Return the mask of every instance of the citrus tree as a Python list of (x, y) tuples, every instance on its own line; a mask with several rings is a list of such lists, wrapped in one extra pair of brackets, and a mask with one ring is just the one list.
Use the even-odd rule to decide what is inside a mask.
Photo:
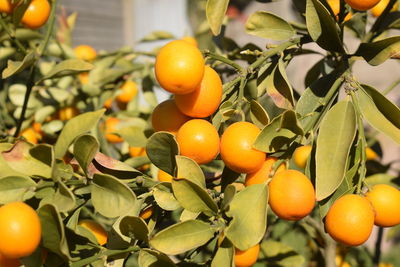
[[(400, 143), (400, 109), (385, 96), (398, 85), (398, 81), (384, 91), (362, 83), (352, 72), (355, 61), (364, 61), (375, 67), (389, 60), (397, 60), (400, 54), (400, 36), (395, 35), (400, 21), (396, 0), (353, 0), (339, 1), (311, 0), (291, 1), (299, 20), (290, 22), (268, 11), (257, 11), (249, 16), (245, 24), (246, 32), (265, 40), (265, 48), (250, 43), (242, 46), (223, 34), (229, 25), (226, 14), (233, 14), (229, 0), (192, 1), (190, 13), (197, 14), (192, 22), (197, 37), (177, 38), (166, 32), (153, 32), (143, 38), (142, 42), (167, 40), (167, 44), (148, 53), (127, 47), (112, 52), (98, 51), (87, 45), (72, 46), (71, 37), (77, 14), (56, 16), (57, 0), (0, 0), (0, 63), (1, 68), (0, 111), (0, 266), (198, 266), (374, 266), (395, 266), (400, 264), (397, 243), (382, 258), (380, 249), (384, 227), (391, 227), (389, 238), (397, 238), (400, 221), (400, 197), (396, 169), (380, 161), (381, 150), (375, 134), (382, 133), (396, 143)], [(286, 70), (297, 56), (317, 54), (321, 58), (304, 76), (305, 91), (291, 83)], [(374, 224), (379, 227), (377, 242), (372, 250), (362, 245), (370, 238)], [(344, 34), (345, 30), (360, 41), (356, 51), (349, 51)], [(156, 96), (158, 90), (168, 91), (172, 97), (159, 103)]]

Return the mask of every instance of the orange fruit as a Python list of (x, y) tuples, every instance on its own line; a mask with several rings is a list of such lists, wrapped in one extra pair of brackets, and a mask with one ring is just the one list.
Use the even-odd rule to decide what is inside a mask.
[(24, 14), (21, 20), (22, 24), (26, 27), (32, 29), (36, 29), (42, 27), (47, 21), (49, 17), (51, 9), (51, 7), (48, 1), (46, 0), (32, 0)]
[(367, 192), (365, 197), (370, 201), (375, 211), (375, 217), (374, 224), (383, 227), (389, 227), (394, 226), (400, 223), (400, 191), (394, 187), (384, 184), (377, 184), (372, 187), (370, 191)]
[(229, 126), (224, 132), (221, 138), (220, 152), (222, 159), (227, 167), (239, 173), (251, 173), (256, 171), (261, 168), (266, 159), (266, 155), (264, 152), (254, 149), (253, 144), (261, 130), (254, 124), (247, 122), (236, 122)]
[(128, 80), (124, 82), (120, 89), (121, 91), (121, 93), (117, 95), (116, 100), (121, 103), (127, 103), (137, 95), (138, 89), (137, 85), (134, 81)]
[(1, 253), (0, 255), (0, 267), (20, 267), (18, 266), (22, 265), (20, 261), (17, 259), (11, 259), (4, 257)]
[(167, 131), (173, 134), (175, 134), (182, 125), (191, 118), (180, 112), (176, 105), (174, 100), (170, 99), (158, 104), (153, 111), (152, 116), (152, 125), (155, 131)]
[(170, 42), (161, 48), (156, 58), (155, 67), (155, 75), (161, 87), (173, 94), (186, 94), (194, 91), (201, 82), (204, 72), (204, 59), (199, 49), (185, 41), (181, 40), (175, 40)]
[(198, 45), (197, 40), (193, 37), (190, 36), (186, 36), (181, 39), (182, 40), (196, 47), (198, 47)]
[(97, 53), (95, 49), (92, 47), (88, 45), (79, 45), (74, 48), (74, 50), (75, 56), (79, 59), (87, 61), (92, 61), (97, 57)]
[(340, 12), (340, 0), (327, 0), (327, 4), (329, 5), (332, 10), (334, 15), (335, 15), (336, 18)]
[(33, 144), (37, 144), (38, 142), (39, 137), (40, 139), (40, 134), (38, 134), (32, 127), (28, 127), (30, 128), (27, 128), (20, 133), (20, 136), (22, 136), (29, 142)]
[(269, 185), (269, 204), (274, 213), (280, 218), (282, 219), (294, 221), (302, 219), (312, 211), (315, 205), (315, 193), (314, 188), (310, 180), (302, 173), (296, 170), (284, 170), (274, 175)]
[(84, 85), (89, 83), (89, 72), (82, 72), (78, 74), (78, 78), (81, 84)]
[(109, 117), (106, 121), (106, 123), (105, 136), (108, 142), (113, 143), (119, 143), (123, 142), (123, 138), (118, 135), (114, 133), (119, 129), (118, 125), (121, 121), (117, 118), (113, 117)]
[(297, 147), (293, 154), (293, 160), (297, 167), (305, 169), (304, 168), (306, 167), (307, 161), (310, 155), (312, 150), (312, 146), (310, 145), (307, 145), (303, 146)]
[(191, 158), (199, 164), (205, 164), (211, 161), (216, 157), (219, 152), (219, 147), (220, 143), (219, 136), (217, 131), (213, 125), (207, 121), (202, 119), (192, 119), (187, 122), (181, 126), (177, 133), (176, 138), (179, 145), (181, 155)]
[[(375, 17), (379, 17), (383, 12), (387, 5), (389, 4), (390, 0), (380, 0), (378, 4), (374, 6), (371, 10), (372, 15)], [(396, 11), (398, 8), (398, 3), (396, 2), (391, 10), (391, 12)]]
[(139, 217), (143, 219), (143, 220), (147, 220), (148, 219), (152, 216), (153, 212), (153, 207), (151, 206), (147, 208), (140, 213)]
[[(272, 167), (277, 160), (277, 158), (273, 157), (267, 157), (265, 161), (259, 170), (255, 171), (256, 172), (249, 173), (246, 175), (245, 186), (249, 186), (255, 184), (261, 184), (266, 182), (270, 178), (270, 174), (272, 170)], [(276, 173), (280, 172), (286, 169), (286, 168), (285, 164), (282, 164), (276, 169)]]
[(42, 229), (41, 228), (41, 223), (38, 215), (35, 210), (23, 202), (12, 202), (0, 207), (0, 254), (7, 258), (14, 259), (31, 255), (39, 245), (41, 238)]
[(370, 202), (364, 197), (353, 194), (347, 194), (336, 200), (330, 208), (325, 219), (325, 228), (331, 237), (338, 242), (351, 246), (358, 246), (365, 242), (369, 237), (372, 231), (375, 216), (373, 208)]
[(158, 172), (157, 179), (158, 177), (158, 181), (163, 182), (171, 182), (173, 178), (171, 175), (164, 171), (160, 169)]
[(79, 109), (74, 106), (66, 106), (68, 107), (61, 108), (57, 113), (57, 118), (62, 121), (66, 121), (69, 120), (74, 117), (80, 114), (80, 113)]
[(111, 109), (112, 107), (113, 98), (109, 98), (104, 102), (103, 106), (107, 109)]
[(356, 10), (363, 11), (370, 9), (376, 5), (377, 5), (380, 0), (345, 0), (346, 3), (352, 8)]
[(250, 267), (256, 263), (257, 261), (260, 249), (260, 245), (256, 243), (256, 245), (244, 251), (238, 250), (240, 249), (235, 248), (234, 262), (236, 267)]
[(104, 228), (98, 223), (96, 221), (90, 220), (82, 220), (77, 224), (89, 230), (96, 238), (96, 239), (100, 245), (103, 245), (107, 243), (108, 235)]
[(12, 5), (11, 0), (0, 0), (0, 12), (3, 12), (8, 14), (12, 13), (15, 6), (15, 4), (13, 4)]
[(180, 111), (188, 116), (199, 118), (204, 118), (209, 116), (213, 114), (218, 108), (220, 104), (222, 97), (222, 82), (217, 72), (210, 67), (206, 65), (203, 78), (200, 84), (196, 89), (196, 90), (188, 94), (182, 95), (175, 95), (175, 102)]
[(369, 160), (375, 160), (379, 158), (378, 154), (373, 150), (369, 147), (368, 146), (365, 150), (366, 155), (366, 159)]
[(146, 155), (146, 151), (144, 147), (129, 147), (129, 155), (132, 157), (144, 156)]

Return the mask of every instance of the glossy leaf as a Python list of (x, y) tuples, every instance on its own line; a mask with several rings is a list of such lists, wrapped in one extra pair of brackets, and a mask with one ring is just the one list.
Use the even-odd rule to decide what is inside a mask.
[(230, 0), (207, 0), (206, 8), (206, 12), (207, 20), (213, 34), (215, 35), (219, 35), (224, 18), (228, 7), (229, 1)]
[(87, 171), (90, 164), (93, 160), (96, 154), (99, 150), (99, 144), (97, 140), (93, 136), (89, 135), (83, 135), (79, 137), (78, 137), (74, 143), (74, 155), (79, 164), (87, 175)]
[(229, 210), (225, 213), (232, 218), (228, 226), (225, 230), (225, 236), (233, 243), (235, 247), (241, 250), (246, 250), (260, 242), (266, 231), (267, 221), (266, 219), (267, 215), (268, 189), (266, 184), (258, 184), (247, 187), (235, 195), (235, 198), (231, 201)]
[(41, 79), (36, 83), (38, 84), (47, 79), (57, 78), (65, 76), (73, 75), (78, 73), (91, 70), (94, 66), (92, 64), (86, 61), (79, 59), (69, 59), (62, 61), (56, 65)]
[(117, 131), (116, 131), (130, 146), (135, 147), (145, 147), (146, 145), (147, 139), (142, 128), (137, 126), (129, 126), (127, 127), (122, 127)]
[(94, 127), (95, 127), (101, 117), (104, 113), (106, 109), (102, 109), (97, 111), (84, 113), (77, 116), (69, 120), (66, 124), (59, 136), (56, 142), (55, 147), (55, 158), (62, 158), (66, 152), (69, 146), (75, 139), (77, 137), (89, 131)]
[(169, 257), (159, 252), (157, 252), (146, 248), (141, 250), (140, 249), (138, 262), (140, 267), (172, 267), (176, 266), (170, 259)]
[(46, 204), (51, 204), (57, 207), (57, 209), (61, 212), (67, 212), (75, 208), (76, 202), (75, 196), (65, 184), (59, 181), (58, 183), (58, 187), (56, 192), (50, 196), (46, 198), (44, 198), (40, 204), (42, 206)]
[(147, 243), (149, 232), (149, 231), (146, 224), (142, 218), (131, 216), (127, 216), (123, 218), (122, 218), (119, 224), (119, 227), (122, 234), (131, 238), (135, 240), (139, 240), (146, 241)]
[(288, 245), (283, 242), (279, 242), (272, 240), (267, 240), (261, 244), (260, 253), (264, 259), (273, 266), (291, 267), (296, 266), (302, 266), (305, 262), (305, 257), (300, 254), (293, 248), (289, 247)]
[(219, 266), (233, 267), (234, 265), (234, 260), (233, 262), (234, 254), (234, 248), (231, 242), (226, 238), (222, 241), (222, 242), (220, 246), (219, 246), (215, 255), (211, 263), (211, 267), (221, 267)]
[(176, 255), (198, 247), (204, 244), (213, 237), (215, 231), (212, 226), (208, 223), (196, 220), (187, 221), (175, 224), (157, 233), (150, 241), (150, 245), (154, 248), (160, 251), (169, 255)]
[(198, 185), (184, 178), (180, 178), (172, 181), (172, 186), (174, 194), (176, 198), (182, 207), (192, 212), (203, 212), (208, 215), (214, 215), (218, 212), (218, 208), (216, 204), (207, 192), (202, 188)]
[(336, 24), (333, 18), (323, 4), (318, 0), (307, 0), (306, 9), (306, 22), (308, 31), (312, 39), (321, 47), (329, 51), (344, 52), (341, 39), (340, 39)]
[(157, 132), (150, 137), (147, 144), (146, 149), (147, 155), (153, 164), (162, 170), (172, 175), (174, 172), (176, 164), (175, 156), (179, 155), (179, 148), (174, 136), (172, 134), (165, 132)]
[(356, 133), (356, 114), (352, 103), (348, 101), (341, 101), (335, 105), (330, 109), (322, 120), (317, 140), (316, 153), (316, 197), (318, 201), (325, 199), (335, 191), (343, 181), (347, 166), (347, 162), (350, 149)]
[[(17, 83), (10, 86), (8, 96), (11, 102), (15, 105), (19, 107), (22, 107), (23, 105), (27, 89), (27, 85)], [(28, 101), (27, 108), (31, 109), (32, 108), (38, 108), (41, 104), (41, 103), (35, 95), (36, 94), (31, 94)]]
[[(395, 124), (388, 119), (380, 110), (376, 105), (370, 95), (363, 90), (356, 90), (356, 96), (361, 112), (363, 116), (371, 126), (383, 133), (389, 137), (394, 141), (400, 145), (400, 129), (397, 127), (396, 117), (394, 121), (396, 124)], [(392, 110), (396, 113), (389, 115), (389, 118), (393, 119), (395, 114), (397, 113), (394, 108), (392, 104), (388, 107), (383, 108), (382, 103), (386, 103), (379, 96), (378, 98), (375, 94), (375, 98), (377, 98), (377, 103), (380, 102), (379, 106), (381, 107), (383, 112), (387, 113), (388, 111)]]
[(246, 32), (253, 35), (260, 37), (279, 41), (288, 39), (294, 36), (296, 32), (288, 22), (276, 15), (269, 12), (261, 11), (257, 11), (250, 16), (247, 21), (245, 26), (246, 28)]
[(375, 66), (381, 64), (391, 57), (399, 53), (400, 47), (400, 36), (390, 37), (385, 39), (370, 43), (361, 43), (358, 49), (354, 55), (361, 56), (371, 65)]
[(254, 100), (251, 100), (250, 105), (250, 114), (252, 122), (258, 126), (260, 128), (262, 128), (268, 124), (270, 120), (267, 112), (260, 103)]
[(178, 209), (180, 206), (179, 202), (176, 199), (172, 192), (172, 187), (170, 183), (163, 183), (156, 185), (153, 189), (153, 194), (154, 198), (157, 203), (162, 209), (170, 211)]
[(22, 201), (26, 200), (25, 196), (32, 196), (33, 192), (36, 187), (36, 183), (32, 180), (30, 178), (17, 176), (9, 176), (0, 179), (0, 204), (5, 204), (11, 202), (18, 201)]
[(91, 191), (92, 201), (93, 205), (97, 212), (107, 217), (112, 218), (128, 214), (134, 205), (136, 198), (135, 194), (130, 189), (126, 184), (124, 184), (117, 179), (109, 175), (95, 174), (93, 178), (93, 182), (91, 186)]
[(4, 69), (2, 73), (2, 78), (5, 79), (6, 79), (11, 76), (21, 72), (22, 71), (33, 64), (35, 60), (35, 53), (32, 51), (26, 55), (22, 61), (13, 61), (9, 60), (7, 63), (7, 68)]
[(204, 189), (206, 188), (205, 179), (203, 172), (198, 164), (193, 160), (187, 157), (183, 156), (176, 156), (177, 174), (177, 178), (184, 178), (196, 184), (200, 187)]

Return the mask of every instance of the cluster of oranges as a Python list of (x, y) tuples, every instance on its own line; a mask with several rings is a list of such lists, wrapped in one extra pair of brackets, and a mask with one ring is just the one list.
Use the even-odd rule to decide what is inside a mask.
[[(365, 11), (370, 10), (372, 15), (375, 17), (379, 17), (383, 12), (388, 4), (389, 4), (390, 0), (345, 0), (346, 3), (352, 8), (359, 11)], [(327, 2), (336, 17), (337, 17), (340, 12), (340, 0), (327, 0)], [(352, 16), (352, 12), (348, 12), (344, 20), (345, 21), (349, 20)], [(390, 11), (394, 11), (397, 10), (397, 2)]]
[[(32, 29), (37, 29), (43, 26), (47, 21), (50, 15), (51, 7), (48, 0), (32, 0), (25, 12), (21, 20), (22, 24), (26, 27)], [(13, 4), (11, 0), (0, 0), (0, 12), (3, 12), (7, 14), (11, 14), (18, 5), (20, 3)]]

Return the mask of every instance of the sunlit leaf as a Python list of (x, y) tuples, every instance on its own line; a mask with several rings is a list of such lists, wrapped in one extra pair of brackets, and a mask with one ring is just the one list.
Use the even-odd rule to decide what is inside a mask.
[(206, 9), (206, 13), (208, 24), (209, 24), (213, 34), (217, 36), (220, 32), (222, 24), (228, 7), (229, 1), (230, 0), (207, 0)]

